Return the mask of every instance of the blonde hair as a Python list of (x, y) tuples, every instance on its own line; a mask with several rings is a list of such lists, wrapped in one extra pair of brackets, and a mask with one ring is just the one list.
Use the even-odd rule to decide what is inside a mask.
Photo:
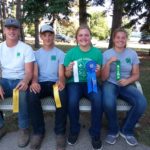
[[(115, 29), (112, 35), (112, 40), (113, 40), (118, 32), (122, 32), (125, 33), (126, 37), (127, 38), (128, 38), (128, 34), (126, 30), (125, 29), (120, 27), (120, 28)], [(114, 42), (113, 45), (114, 47)], [(125, 47), (126, 49), (126, 44)]]

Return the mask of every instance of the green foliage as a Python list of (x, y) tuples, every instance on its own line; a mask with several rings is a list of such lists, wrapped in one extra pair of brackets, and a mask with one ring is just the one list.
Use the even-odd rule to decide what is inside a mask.
[(50, 14), (59, 14), (57, 13), (67, 14), (68, 12), (68, 0), (28, 0), (26, 1), (25, 1), (24, 5), (23, 10), (25, 13), (25, 21), (28, 22), (32, 23), (36, 20), (42, 18), (47, 15)]
[(92, 33), (92, 35), (100, 40), (106, 39), (107, 38), (109, 34), (109, 30), (107, 25), (106, 18), (103, 14), (104, 13), (97, 12), (92, 14), (91, 13), (91, 17), (89, 25), (91, 29)]
[(125, 26), (127, 27), (131, 27), (136, 25), (137, 24), (142, 24), (138, 21), (141, 19), (143, 19), (141, 30), (141, 31), (145, 32), (150, 33), (150, 20), (149, 22), (150, 18), (150, 1), (148, 0), (141, 0), (143, 1), (139, 0), (141, 1), (137, 0), (127, 0), (126, 4), (124, 8), (125, 12), (125, 16), (126, 15), (129, 17), (134, 16), (133, 20), (132, 18), (131, 21)]
[(27, 29), (26, 33), (32, 35), (30, 36), (35, 36), (35, 29), (34, 24), (29, 24), (27, 28)]

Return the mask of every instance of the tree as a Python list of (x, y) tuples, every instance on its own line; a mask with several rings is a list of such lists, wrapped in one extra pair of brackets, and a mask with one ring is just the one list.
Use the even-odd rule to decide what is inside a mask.
[(16, 0), (16, 20), (17, 18), (20, 22), (21, 26), (20, 26), (21, 40), (24, 41), (25, 41), (24, 33), (22, 19), (20, 18), (24, 18), (24, 14), (21, 9), (21, 5), (22, 7), (24, 3), (24, 1), (20, 0)]
[(68, 0), (27, 0), (24, 5), (24, 10), (26, 15), (25, 16), (25, 21), (29, 23), (34, 23), (35, 25), (35, 47), (38, 48), (39, 46), (39, 33), (38, 28), (39, 30), (39, 25), (40, 19), (41, 19), (45, 16), (50, 16), (54, 17), (56, 15), (54, 14), (65, 13), (63, 14), (68, 13)]
[(121, 27), (122, 24), (123, 10), (125, 2), (124, 0), (114, 0), (112, 1), (114, 6), (113, 7), (113, 16), (112, 23), (111, 32), (109, 44), (109, 48), (110, 48), (114, 45), (113, 44), (112, 36), (115, 29)]
[(137, 0), (139, 1), (135, 0), (128, 0), (124, 8), (125, 10), (125, 16), (126, 14), (129, 18), (133, 16), (137, 16), (133, 18), (131, 18), (129, 23), (124, 26), (127, 27), (134, 27), (135, 25), (135, 24), (139, 23), (137, 24), (141, 24), (140, 21), (142, 18), (143, 23), (141, 27), (141, 31), (144, 32), (146, 32), (150, 34), (150, 20), (149, 22), (150, 18), (150, 1), (148, 0), (141, 0), (143, 1), (139, 0), (141, 1)]
[(3, 27), (3, 20), (5, 20), (7, 16), (7, 12), (6, 14), (7, 10), (7, 4), (6, 6), (7, 2), (6, 0), (1, 0), (0, 3), (0, 19), (1, 31), (3, 39), (4, 41)]
[(89, 23), (92, 34), (92, 36), (93, 36), (99, 39), (100, 40), (106, 39), (107, 36), (108, 38), (109, 31), (106, 20), (105, 21), (105, 17), (103, 13), (102, 12), (100, 13), (101, 12), (97, 12), (92, 14), (91, 15), (90, 23)]

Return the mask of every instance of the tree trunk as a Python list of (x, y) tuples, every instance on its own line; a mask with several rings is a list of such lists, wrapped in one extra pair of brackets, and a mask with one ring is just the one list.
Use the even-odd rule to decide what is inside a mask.
[(1, 27), (2, 39), (4, 42), (5, 38), (5, 37), (3, 33), (3, 22), (6, 18), (6, 7), (7, 1), (3, 0), (1, 0), (0, 5), (0, 21)]
[(34, 22), (35, 30), (35, 48), (39, 48), (40, 47), (39, 40), (39, 20), (37, 19), (35, 19), (35, 24)]
[(25, 41), (24, 33), (22, 19), (21, 21), (22, 16), (21, 5), (22, 5), (21, 0), (16, 0), (16, 5), (17, 3), (16, 10), (16, 17), (20, 22), (20, 26), (21, 24), (20, 29), (20, 35), (21, 33), (20, 37), (23, 42)]
[(79, 0), (79, 25), (85, 24), (86, 26), (87, 24), (87, 18), (86, 5), (86, 0)]
[(112, 35), (115, 29), (121, 27), (122, 23), (123, 9), (124, 2), (123, 1), (125, 0), (114, 0), (113, 16), (112, 23), (111, 34), (109, 43), (109, 47), (108, 48), (114, 47), (113, 46), (113, 42)]

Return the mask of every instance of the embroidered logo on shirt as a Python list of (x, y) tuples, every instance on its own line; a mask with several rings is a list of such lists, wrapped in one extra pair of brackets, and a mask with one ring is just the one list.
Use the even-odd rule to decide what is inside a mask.
[(56, 60), (56, 56), (54, 55), (52, 55), (51, 58), (51, 60), (54, 60), (52, 61)]
[(20, 52), (17, 52), (17, 57), (21, 56), (20, 55)]
[(126, 63), (131, 64), (131, 59), (130, 58), (126, 58)]

